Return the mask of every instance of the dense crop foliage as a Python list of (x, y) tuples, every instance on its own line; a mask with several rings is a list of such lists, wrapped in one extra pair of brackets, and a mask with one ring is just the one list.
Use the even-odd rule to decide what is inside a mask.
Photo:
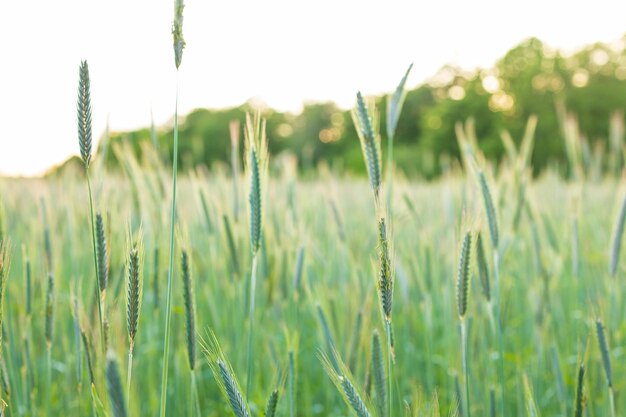
[[(524, 415), (531, 403), (543, 415), (573, 415), (580, 367), (584, 363), (583, 404), (593, 417), (609, 415), (609, 393), (624, 390), (622, 347), (625, 343), (623, 265), (618, 261), (614, 278), (607, 271), (623, 192), (617, 181), (565, 183), (550, 174), (525, 186), (522, 215), (514, 229), (518, 199), (514, 169), (503, 169), (494, 181), (487, 164), (484, 170), (500, 224), (499, 314), (495, 314), (495, 291), (491, 243), (478, 176), (457, 174), (433, 184), (396, 181), (392, 226), (395, 280), (393, 312), (394, 361), (391, 386), (392, 416), (405, 415), (405, 409), (446, 416), (465, 395), (456, 289), (463, 234), (481, 230), (481, 255), (472, 254), (464, 304), (467, 339), (469, 393), (473, 415), (487, 415), (503, 396), (506, 415)], [(95, 211), (102, 213), (109, 256), (109, 274), (103, 308), (109, 360), (101, 346), (88, 199), (80, 170), (55, 180), (2, 179), (3, 241), (10, 250), (11, 268), (4, 277), (2, 395), (8, 415), (92, 415), (91, 376), (103, 407), (111, 411), (111, 395), (123, 395), (130, 415), (152, 416), (158, 411), (162, 350), (169, 219), (168, 215), (170, 178), (154, 152), (142, 164), (127, 156), (124, 173), (105, 172), (95, 157), (91, 166)], [(339, 387), (354, 389), (373, 415), (379, 411), (375, 375), (384, 380), (387, 342), (378, 299), (379, 232), (369, 182), (326, 177), (312, 182), (297, 181), (290, 169), (281, 170), (274, 164), (274, 175), (267, 185), (262, 243), (258, 255), (253, 367), (248, 406), (252, 415), (261, 415), (274, 388), (280, 391), (276, 415), (337, 416), (351, 413), (324, 369), (324, 355), (349, 377), (336, 379)], [(179, 177), (178, 236), (174, 270), (168, 415), (186, 415), (195, 407), (190, 388), (187, 309), (193, 296), (200, 357), (195, 365), (199, 407), (202, 416), (224, 416), (231, 412), (202, 350), (215, 345), (208, 329), (215, 333), (222, 367), (245, 385), (247, 330), (251, 257), (249, 219), (231, 203), (244, 204), (247, 184), (243, 177), (236, 183), (241, 199), (233, 200), (233, 179), (223, 173), (199, 171)], [(143, 228), (143, 301), (135, 338), (131, 387), (123, 383), (128, 347), (127, 311), (129, 227), (134, 235)], [(495, 325), (498, 315), (502, 325), (503, 382), (500, 377)], [(478, 265), (491, 281), (491, 301), (485, 298)], [(48, 388), (47, 337), (51, 339), (51, 374)], [(183, 274), (191, 273), (193, 291), (187, 291)], [(47, 297), (49, 274), (55, 278), (51, 298)], [(623, 410), (618, 394), (615, 409)], [(49, 301), (55, 314), (48, 318)], [(605, 372), (611, 360), (610, 377)]]

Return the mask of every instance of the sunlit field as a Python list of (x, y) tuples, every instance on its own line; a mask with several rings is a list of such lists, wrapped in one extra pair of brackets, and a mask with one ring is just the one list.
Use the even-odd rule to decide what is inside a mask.
[[(179, 68), (183, 62), (183, 1), (175, 0), (171, 31), (176, 79), (172, 124), (129, 132), (107, 132), (96, 145), (92, 128), (93, 111), (88, 61), (78, 64), (76, 111), (76, 155), (39, 178), (0, 177), (0, 416), (362, 417), (523, 416), (614, 417), (624, 415), (626, 314), (622, 237), (626, 220), (626, 197), (623, 99), (626, 43), (598, 44), (568, 56), (552, 50), (533, 37), (512, 50), (490, 70), (469, 73), (445, 66), (431, 84), (408, 91), (411, 63), (385, 101), (356, 92), (352, 111), (339, 110), (333, 103), (309, 104), (297, 115), (256, 108), (253, 101), (239, 108), (179, 114)], [(406, 102), (410, 117), (399, 123)]]
[[(527, 184), (520, 203), (514, 172), (505, 164), (495, 179), (487, 175), (499, 226), (499, 303), (495, 291), (493, 253), (481, 190), (476, 175), (465, 175), (459, 170), (431, 184), (395, 178), (389, 235), (393, 272), (393, 333), (395, 360), (391, 366), (391, 396), (386, 390), (386, 341), (377, 287), (379, 280), (379, 237), (371, 187), (364, 179), (337, 178), (322, 172), (317, 180), (300, 181), (289, 168), (274, 166), (263, 203), (264, 221), (257, 276), (254, 348), (248, 404), (251, 415), (262, 415), (269, 393), (278, 389), (278, 416), (348, 416), (351, 412), (329, 377), (333, 360), (354, 385), (372, 415), (387, 415), (380, 397), (391, 398), (391, 415), (461, 415), (457, 405), (466, 404), (457, 303), (457, 282), (463, 235), (470, 230), (472, 240), (467, 293), (468, 377), (471, 414), (499, 415), (502, 406), (506, 415), (574, 415), (579, 365), (585, 365), (584, 403), (589, 416), (609, 416), (609, 393), (595, 322), (602, 320), (614, 379), (613, 391), (622, 391), (624, 327), (623, 266), (618, 258), (615, 277), (607, 273), (612, 245), (611, 238), (623, 194), (618, 179), (567, 182), (549, 174)], [(122, 173), (101, 171), (96, 160), (92, 167), (94, 207), (104, 218), (109, 276), (102, 308), (105, 325), (106, 350), (100, 337), (87, 188), (82, 170), (69, 170), (56, 179), (2, 180), (3, 236), (11, 263), (9, 276), (3, 275), (4, 297), (2, 389), (6, 415), (92, 415), (99, 400), (108, 411), (112, 393), (104, 351), (115, 356), (128, 415), (152, 416), (158, 412), (167, 282), (167, 257), (171, 177), (156, 157), (141, 163), (128, 156)], [(199, 170), (179, 177), (167, 415), (224, 416), (232, 412), (209, 366), (213, 332), (245, 396), (251, 252), (246, 178), (233, 179), (228, 172)], [(129, 344), (127, 312), (129, 233), (135, 236), (143, 229), (140, 276), (143, 292), (134, 351), (131, 386), (126, 386)], [(181, 252), (187, 251), (195, 306), (196, 337), (188, 340)], [(491, 288), (489, 302), (479, 275), (476, 236), (480, 232)], [(189, 342), (195, 345), (198, 411), (192, 396), (188, 349)], [(383, 355), (372, 350), (374, 333), (381, 340)], [(501, 322), (501, 347), (494, 318)], [(383, 384), (373, 376), (380, 371)]]

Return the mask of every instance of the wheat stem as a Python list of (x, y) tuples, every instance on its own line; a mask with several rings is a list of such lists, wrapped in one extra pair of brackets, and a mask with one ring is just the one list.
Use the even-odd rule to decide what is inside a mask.
[(392, 331), (391, 327), (391, 323), (389, 320), (385, 320), (385, 325), (387, 344), (387, 374), (388, 372), (387, 378), (388, 388), (387, 403), (388, 401), (387, 409), (388, 411), (387, 416), (392, 417), (392, 399), (393, 395), (392, 386), (392, 375), (393, 353)]
[(52, 410), (52, 359), (51, 346), (52, 346), (50, 342), (48, 342), (47, 345), (47, 383), (48, 405), (48, 410)]
[[(191, 392), (193, 407), (195, 407), (195, 415), (196, 417), (200, 417), (202, 415), (199, 402), (199, 398), (196, 379), (194, 370), (192, 370), (191, 373)], [(193, 409), (190, 405), (190, 415), (193, 415)]]
[(92, 245), (96, 282), (96, 289), (97, 291), (96, 298), (98, 306), (99, 322), (101, 339), (103, 352), (107, 351), (106, 349), (104, 341), (103, 318), (102, 305), (100, 301), (101, 292), (98, 269), (98, 265), (96, 241), (95, 220), (91, 183), (88, 168), (85, 169), (88, 188), (91, 223)]
[(466, 403), (467, 417), (471, 417), (471, 412), (470, 391), (469, 384), (470, 386), (470, 381), (468, 361), (468, 331), (466, 321), (464, 318), (461, 318), (461, 325), (460, 323), (461, 330), (462, 352), (462, 363), (465, 380), (465, 387)]
[(293, 350), (290, 350), (289, 353), (288, 380), (289, 404), (289, 417), (296, 417), (296, 382), (294, 354)]
[(250, 284), (249, 316), (249, 330), (248, 335), (247, 358), (247, 368), (246, 391), (245, 393), (246, 397), (246, 404), (248, 401), (249, 393), (252, 376), (252, 353), (253, 351), (252, 346), (254, 326), (255, 297), (256, 287), (256, 278), (258, 259), (256, 253), (253, 257)]
[(127, 393), (126, 397), (128, 402), (128, 408), (130, 411), (131, 407), (131, 380), (132, 374), (133, 352), (133, 345), (131, 344), (129, 348), (128, 357), (127, 381)]
[(107, 355), (106, 364), (106, 382), (109, 400), (114, 417), (128, 417), (127, 409), (117, 361), (113, 353), (110, 350)]
[(583, 393), (584, 385), (584, 375), (585, 371), (584, 364), (581, 364), (579, 368), (577, 382), (576, 395), (574, 413), (574, 417), (582, 417), (584, 409), (584, 391)]
[(162, 368), (161, 395), (160, 402), (160, 417), (165, 417), (166, 405), (168, 372), (171, 311), (172, 286), (174, 247), (174, 233), (176, 217), (177, 166), (178, 158), (178, 70), (176, 73), (176, 92), (175, 105), (174, 128), (173, 160), (172, 177), (173, 181), (172, 190), (172, 197), (170, 227), (169, 259), (167, 285), (165, 326), (164, 345)]
[(504, 345), (501, 320), (500, 277), (500, 265), (498, 249), (494, 248), (493, 258), (494, 266), (494, 277), (495, 301), (494, 306), (495, 314), (494, 312), (496, 328), (495, 327), (498, 346), (498, 356), (499, 364), (498, 368), (501, 392), (500, 395), (500, 410), (501, 416), (505, 416), (505, 399), (504, 395), (505, 391), (504, 356)]

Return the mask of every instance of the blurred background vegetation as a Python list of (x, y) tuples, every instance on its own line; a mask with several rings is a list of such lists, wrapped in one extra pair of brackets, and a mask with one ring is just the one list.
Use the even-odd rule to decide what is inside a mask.
[[(451, 66), (442, 67), (430, 80), (408, 91), (395, 138), (395, 157), (398, 168), (410, 177), (433, 178), (446, 171), (459, 154), (455, 131), (455, 123), (472, 117), (481, 149), (490, 160), (500, 161), (506, 152), (501, 136), (507, 130), (515, 142), (520, 143), (529, 115), (537, 115), (536, 142), (532, 161), (535, 175), (550, 165), (566, 176), (568, 170), (565, 135), (566, 118), (576, 119), (580, 137), (582, 159), (599, 158), (599, 164), (605, 169), (611, 167), (611, 143), (623, 143), (624, 117), (622, 110), (626, 108), (626, 36), (609, 44), (597, 43), (567, 54), (549, 47), (537, 38), (530, 38), (511, 49), (492, 68), (469, 71)], [(365, 169), (350, 112), (329, 103), (307, 103), (300, 114), (283, 113), (264, 108), (271, 153), (275, 155), (282, 153), (296, 155), (300, 171), (306, 175), (324, 164), (337, 173), (362, 173)], [(180, 166), (185, 169), (204, 165), (213, 168), (218, 164), (227, 164), (231, 154), (229, 122), (234, 119), (242, 120), (245, 112), (258, 107), (258, 103), (248, 102), (239, 107), (221, 110), (196, 109), (184, 117), (180, 129)], [(171, 158), (172, 134), (171, 125), (128, 132), (113, 132), (100, 141), (100, 151), (106, 154), (107, 166), (114, 167), (118, 164), (113, 144), (126, 141), (141, 159), (143, 143), (155, 141), (163, 158)], [(381, 116), (386, 113), (386, 97), (375, 97)], [(385, 116), (380, 118), (380, 133), (385, 132)]]

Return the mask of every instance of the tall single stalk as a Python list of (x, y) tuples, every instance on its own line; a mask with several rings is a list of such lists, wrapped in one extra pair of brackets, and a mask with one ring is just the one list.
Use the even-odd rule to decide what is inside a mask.
[[(385, 207), (380, 198), (381, 178), (382, 167), (380, 137), (377, 131), (377, 119), (375, 109), (369, 109), (360, 92), (357, 92), (357, 106), (352, 113), (353, 121), (358, 134), (374, 197), (374, 204), (378, 219), (378, 247), (379, 267), (377, 281), (381, 315), (385, 329), (387, 344), (387, 354), (388, 358), (387, 371), (388, 388), (386, 410), (390, 417), (392, 414), (392, 376), (393, 354), (393, 334), (391, 324), (394, 280), (392, 250), (386, 220), (389, 211), (385, 212)], [(388, 113), (388, 122), (394, 125), (388, 125), (388, 135), (392, 137), (399, 112), (399, 108)], [(391, 105), (401, 105), (401, 99), (391, 100)], [(403, 81), (396, 91), (396, 96), (399, 92), (402, 98)]]
[(176, 102), (174, 122), (174, 141), (172, 178), (173, 178), (171, 211), (170, 224), (170, 235), (167, 282), (166, 306), (165, 323), (164, 347), (163, 354), (161, 394), (160, 417), (165, 416), (167, 390), (168, 368), (171, 313), (172, 283), (174, 247), (174, 233), (176, 217), (176, 201), (177, 179), (178, 141), (178, 73), (176, 79)]
[(189, 415), (193, 416), (195, 411), (197, 416), (200, 416), (200, 412), (195, 375), (196, 353), (196, 343), (195, 306), (193, 285), (190, 262), (190, 257), (187, 250), (183, 249), (181, 256), (181, 269), (183, 281), (183, 299), (185, 308), (186, 336), (188, 360), (190, 375), (190, 398)]
[(468, 342), (467, 325), (466, 321), (463, 317), (460, 323), (461, 337), (462, 353), (462, 364), (465, 382), (465, 392), (467, 413), (467, 417), (471, 417), (471, 406), (469, 384), (470, 386), (469, 379), (468, 352)]
[(94, 268), (96, 275), (96, 298), (98, 306), (99, 323), (103, 352), (105, 351), (103, 324), (103, 319), (102, 306), (100, 301), (101, 293), (96, 242), (95, 217), (93, 203), (93, 196), (89, 170), (92, 154), (92, 112), (90, 94), (90, 83), (89, 70), (87, 61), (81, 61), (79, 69), (79, 81), (77, 105), (77, 118), (79, 146), (82, 160), (84, 165), (86, 178), (88, 189), (92, 243), (92, 247), (94, 263)]
[(477, 164), (472, 154), (467, 157), (475, 168), (479, 187), (481, 192), (485, 214), (487, 222), (493, 255), (494, 279), (494, 293), (493, 297), (494, 301), (493, 305), (494, 313), (495, 329), (498, 346), (499, 358), (499, 376), (501, 389), (500, 398), (500, 407), (501, 415), (505, 416), (505, 400), (504, 396), (505, 390), (504, 365), (504, 343), (502, 331), (501, 314), (500, 260), (499, 230), (495, 206), (487, 179), (484, 173)]
[(461, 351), (463, 371), (464, 375), (467, 417), (471, 417), (471, 406), (469, 388), (468, 345), (466, 318), (468, 299), (469, 295), (470, 263), (472, 240), (471, 232), (467, 231), (464, 236), (459, 259), (456, 294), (457, 300), (457, 309), (460, 322), (461, 338)]
[(385, 218), (381, 215), (379, 222), (379, 239), (378, 243), (379, 259), (378, 289), (381, 306), (382, 318), (385, 330), (387, 345), (387, 380), (388, 384), (387, 405), (387, 417), (392, 416), (392, 400), (393, 396), (392, 387), (392, 381), (393, 349), (394, 349), (392, 324), (393, 288), (394, 284), (393, 267), (391, 255), (391, 243), (389, 239)]
[(192, 370), (190, 376), (191, 374), (191, 395), (190, 416), (194, 416), (194, 409), (195, 411), (195, 417), (201, 417), (201, 412), (198, 393), (197, 384), (194, 370)]
[(392, 384), (392, 375), (393, 353), (392, 330), (390, 321), (385, 320), (385, 331), (387, 343), (387, 381), (388, 385), (387, 392), (388, 402), (387, 406), (388, 412), (387, 416), (392, 417), (392, 399), (393, 395)]
[(493, 258), (494, 268), (494, 278), (495, 302), (493, 305), (495, 320), (495, 328), (498, 347), (498, 362), (499, 360), (498, 371), (499, 375), (501, 392), (500, 393), (500, 412), (503, 417), (505, 414), (505, 400), (504, 396), (505, 388), (504, 359), (504, 343), (501, 319), (501, 306), (500, 283), (500, 265), (498, 249), (494, 248)]
[(131, 392), (131, 382), (132, 374), (133, 352), (133, 346), (131, 345), (129, 346), (128, 357), (127, 379), (127, 392), (126, 390), (127, 395), (126, 396), (128, 400), (128, 406), (130, 410)]
[(128, 415), (127, 411), (129, 410), (126, 405), (121, 379), (115, 354), (111, 351), (107, 352), (105, 376), (109, 401), (114, 417), (127, 417)]
[(256, 276), (258, 260), (258, 255), (253, 255), (250, 283), (249, 308), (249, 326), (247, 350), (247, 370), (246, 389), (245, 394), (246, 398), (246, 402), (248, 401), (252, 371), (252, 345), (254, 326), (255, 300), (256, 284)]
[(249, 324), (247, 355), (247, 374), (245, 396), (247, 403), (253, 370), (252, 362), (253, 354), (253, 344), (256, 286), (256, 279), (259, 250), (261, 246), (262, 238), (263, 190), (267, 172), (268, 163), (267, 142), (265, 132), (265, 122), (258, 112), (253, 120), (249, 114), (246, 115), (245, 139), (246, 143), (246, 167), (250, 183), (249, 196), (250, 238), (252, 261), (249, 294)]
[(127, 322), (129, 341), (127, 380), (127, 389), (128, 407), (130, 410), (131, 392), (131, 382), (133, 358), (134, 349), (143, 295), (143, 273), (142, 269), (143, 251), (142, 232), (140, 231), (134, 243), (129, 229), (129, 250), (128, 261), (127, 300)]
[(86, 167), (86, 176), (88, 188), (90, 211), (92, 243), (94, 266), (96, 274), (96, 285), (98, 310), (101, 341), (103, 351), (104, 353), (106, 349), (104, 341), (103, 319), (103, 315), (101, 299), (101, 293), (98, 264), (96, 243), (95, 234), (96, 236), (95, 225), (95, 215), (93, 205), (92, 190), (88, 167)]
[(289, 399), (289, 417), (296, 417), (296, 382), (294, 354), (293, 350), (289, 351), (288, 375), (288, 379), (287, 383), (288, 385)]
[(178, 74), (178, 70), (182, 60), (182, 56), (185, 43), (182, 32), (183, 18), (183, 11), (184, 5), (183, 0), (175, 0), (174, 18), (172, 31), (175, 56), (176, 76), (175, 108), (174, 123), (173, 163), (172, 164), (172, 198), (170, 224), (170, 234), (167, 284), (165, 328), (162, 370), (161, 390), (160, 403), (160, 417), (165, 417), (166, 410), (167, 390), (168, 369), (169, 363), (169, 348), (171, 313), (171, 307), (174, 254), (174, 233), (176, 217), (177, 175), (178, 149), (178, 97), (179, 93)]
[(47, 342), (46, 349), (46, 356), (47, 360), (46, 364), (47, 368), (46, 379), (48, 402), (48, 409), (51, 410), (52, 408), (52, 361), (51, 344)]
[(609, 344), (606, 335), (605, 328), (601, 320), (597, 318), (595, 323), (596, 327), (596, 335), (598, 340), (598, 344), (601, 354), (602, 362), (605, 373), (608, 393), (610, 416), (615, 417), (614, 393), (613, 386), (613, 374), (611, 362)]
[(48, 405), (51, 409), (52, 403), (52, 347), (54, 324), (55, 286), (54, 276), (49, 272), (47, 279), (46, 305), (45, 335), (47, 355), (47, 385)]

